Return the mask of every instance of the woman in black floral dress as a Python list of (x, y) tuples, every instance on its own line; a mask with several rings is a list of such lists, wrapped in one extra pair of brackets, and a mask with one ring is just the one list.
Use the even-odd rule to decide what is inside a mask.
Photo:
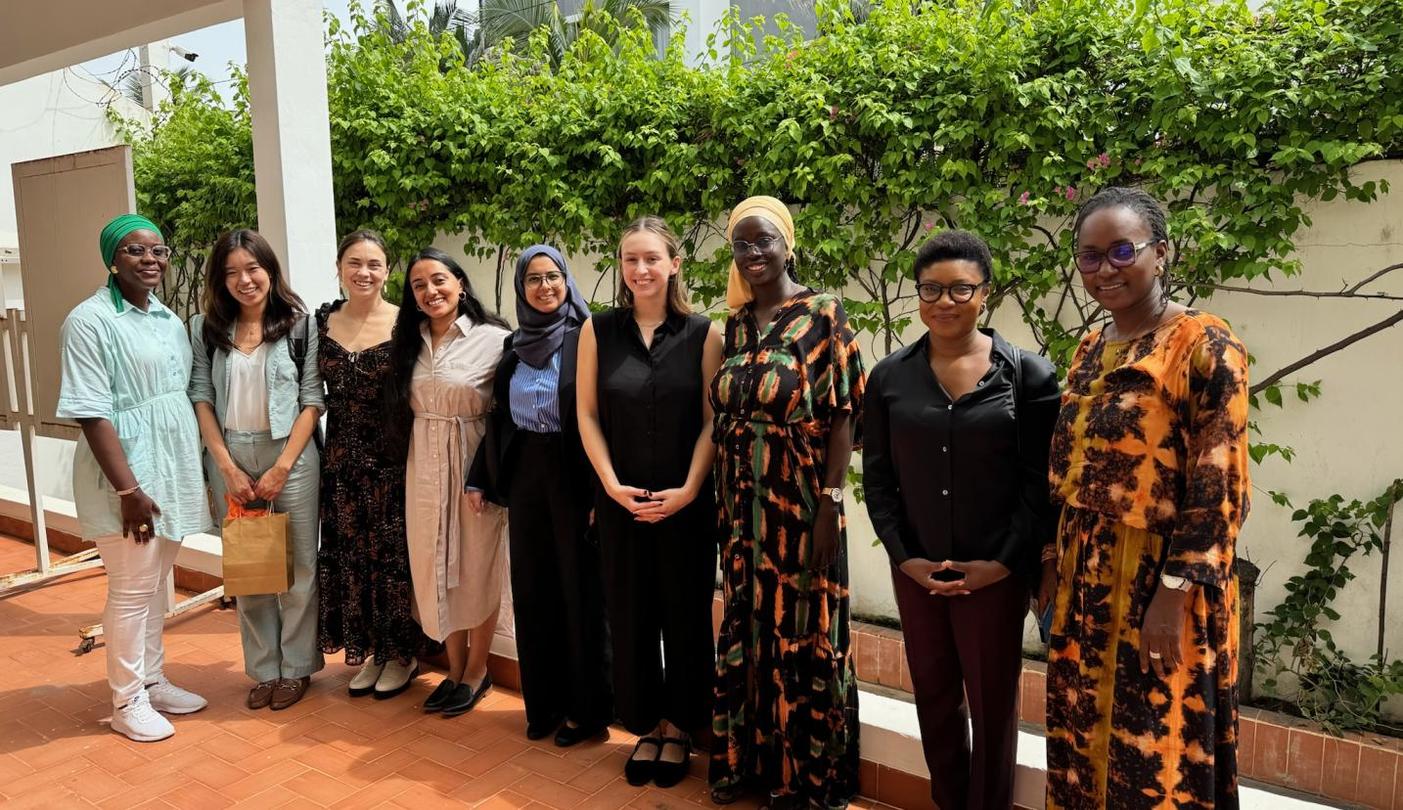
[(320, 341), (319, 368), (327, 387), (327, 432), (322, 479), (321, 506), (322, 519), (318, 569), (320, 594), (319, 644), (327, 654), (344, 648), (346, 664), (363, 666), (350, 683), (350, 694), (390, 697), (406, 689), (415, 674), (423, 635), (412, 615), (413, 595), (405, 527), (405, 457), (389, 457), (381, 443), (386, 430), (380, 395), (390, 373), (390, 335), (398, 309), (380, 296), (388, 273), (385, 245), (377, 234), (359, 230), (345, 237), (338, 248), (338, 271), (346, 299), (322, 306), (316, 314)]
[(724, 537), (721, 553), (724, 612), (717, 648), (717, 680), (710, 768), (713, 801), (732, 802), (746, 789), (768, 792), (770, 808), (845, 807), (857, 790), (858, 760), (857, 688), (849, 648), (849, 595), (842, 494), (865, 384), (859, 351), (838, 298), (803, 287), (793, 277), (794, 230), (787, 208), (775, 198), (756, 196), (735, 207), (728, 228), (734, 259), (727, 299), (734, 312), (726, 322), (723, 364), (710, 385), (715, 416), (716, 476)]

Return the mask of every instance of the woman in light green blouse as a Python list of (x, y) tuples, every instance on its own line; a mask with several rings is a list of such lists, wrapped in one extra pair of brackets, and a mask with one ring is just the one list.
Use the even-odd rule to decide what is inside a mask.
[(104, 615), (108, 678), (115, 709), (111, 728), (139, 742), (168, 738), (175, 730), (161, 714), (185, 714), (204, 708), (206, 700), (170, 683), (164, 676), (162, 634), (167, 579), (183, 537), (212, 528), (200, 465), (200, 438), (194, 413), (186, 395), (192, 355), (181, 320), (151, 294), (163, 279), (171, 253), (154, 222), (129, 213), (112, 219), (98, 238), (102, 257), (110, 272), (107, 284), (73, 309), (62, 327), (62, 384), (56, 416), (78, 420), (83, 432), (72, 464), (75, 504), (84, 539), (95, 542), (107, 572), (108, 595)]

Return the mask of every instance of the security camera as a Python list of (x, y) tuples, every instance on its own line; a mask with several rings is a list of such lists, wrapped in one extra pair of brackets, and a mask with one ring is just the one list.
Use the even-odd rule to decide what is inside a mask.
[(195, 62), (199, 55), (182, 47), (173, 45), (169, 47), (171, 52), (191, 63)]

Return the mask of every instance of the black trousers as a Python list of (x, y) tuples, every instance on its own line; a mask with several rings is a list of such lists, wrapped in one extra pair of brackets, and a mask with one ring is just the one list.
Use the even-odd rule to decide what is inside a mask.
[(517, 650), (527, 721), (529, 725), (544, 725), (566, 717), (584, 726), (603, 725), (613, 720), (608, 669), (608, 632), (605, 622), (599, 554), (593, 539), (587, 536), (589, 502), (578, 494), (580, 482), (569, 480), (562, 459), (560, 434), (536, 434), (521, 430), (514, 439), (514, 460), (508, 507), (511, 576)]
[(639, 523), (612, 499), (601, 498), (595, 511), (600, 531), (613, 657), (613, 683), (618, 720), (632, 733), (642, 735), (656, 728), (664, 718), (691, 735), (710, 723), (715, 662), (711, 612), (715, 589), (717, 547), (715, 502), (708, 492), (677, 514), (657, 524)]
[[(924, 754), (931, 777), (931, 795), (940, 810), (1006, 810), (1011, 807), (1016, 758), (1019, 680), (1022, 666), (1021, 638), (1028, 607), (1028, 588), (1015, 575), (965, 596), (951, 597), (932, 595), (894, 566), (892, 576), (912, 680)], [(968, 732), (972, 720), (972, 747)]]

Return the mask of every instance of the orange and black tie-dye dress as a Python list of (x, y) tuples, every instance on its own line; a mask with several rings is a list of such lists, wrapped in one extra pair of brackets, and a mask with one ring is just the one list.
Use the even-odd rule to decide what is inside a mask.
[(724, 611), (718, 642), (710, 779), (712, 785), (795, 794), (827, 807), (844, 807), (856, 792), (858, 772), (857, 688), (849, 648), (849, 589), (845, 538), (840, 537), (838, 561), (826, 569), (810, 571), (812, 528), (821, 492), (831, 420), (837, 412), (850, 412), (854, 427), (859, 417), (865, 379), (856, 342), (837, 297), (805, 290), (782, 305), (769, 325), (759, 328), (747, 306), (726, 321), (724, 360), (710, 387), (718, 452), (715, 466), (723, 536), (721, 553)]
[[(1080, 345), (1070, 370), (1050, 455), (1051, 492), (1064, 503), (1059, 532), (1059, 576), (1047, 675), (1048, 808), (1237, 808), (1236, 750), (1238, 653), (1238, 584), (1233, 575), (1236, 536), (1249, 508), (1247, 352), (1222, 319), (1190, 309), (1133, 342), (1110, 341), (1098, 330)], [(1163, 573), (1195, 582), (1186, 619), (1184, 665), (1165, 679), (1139, 670), (1140, 627)]]

